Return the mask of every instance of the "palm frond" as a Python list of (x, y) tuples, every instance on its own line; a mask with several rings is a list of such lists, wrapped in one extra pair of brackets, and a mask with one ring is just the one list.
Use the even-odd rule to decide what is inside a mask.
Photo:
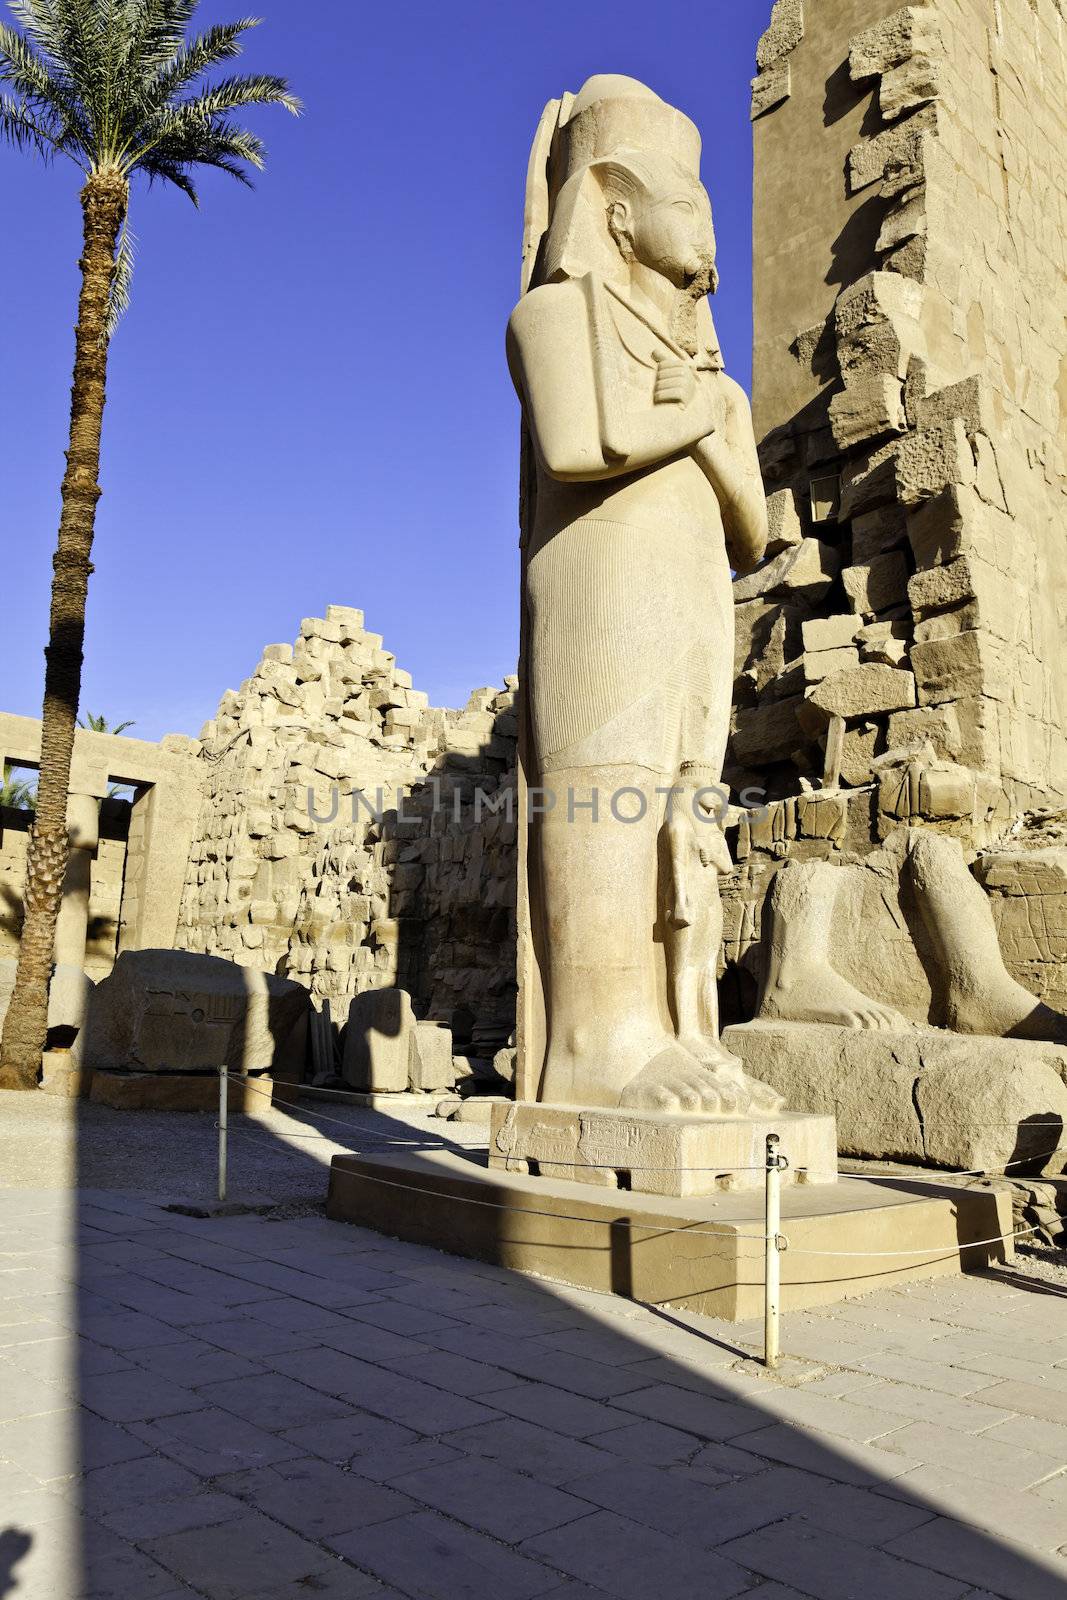
[(194, 182), (185, 168), (180, 162), (170, 160), (155, 151), (138, 162), (138, 169), (148, 177), (150, 184), (159, 181), (168, 182), (186, 194), (195, 206), (199, 209), (199, 194)]
[(272, 75), (257, 74), (231, 77), (220, 81), (204, 92), (182, 103), (181, 109), (211, 118), (248, 106), (261, 105), (281, 105), (293, 115), (299, 115), (302, 108), (300, 101), (290, 93), (286, 79)]
[(112, 726), (104, 714), (93, 714), (87, 711), (85, 715), (77, 717), (77, 726), (85, 730), (116, 735), (120, 734), (126, 729), (135, 725), (134, 719), (128, 719), (117, 725)]
[[(137, 240), (126, 219), (123, 225), (118, 243), (108, 296), (108, 306), (102, 343), (109, 343), (115, 332), (122, 317), (129, 308), (136, 253)], [(121, 727), (131, 726), (128, 721)], [(119, 732), (121, 728), (110, 731)]]
[(48, 161), (57, 153), (58, 145), (53, 133), (35, 119), (24, 101), (18, 101), (7, 95), (0, 93), (0, 141), (8, 143), (19, 149), (30, 149)]
[(219, 118), (204, 117), (194, 106), (177, 106), (162, 113), (146, 132), (146, 148), (130, 165), (139, 165), (148, 153), (156, 153), (166, 160), (183, 164), (216, 164), (215, 159), (218, 155), (245, 162), (261, 170), (264, 164), (265, 148), (259, 137), (248, 130)]
[(28, 38), (48, 64), (50, 75), (75, 91), (92, 139), (98, 136), (105, 105), (109, 49), (102, 25), (103, 13), (96, 0), (9, 0), (12, 12), (23, 27)]
[(243, 33), (259, 25), (260, 18), (245, 18), (234, 23), (215, 26), (185, 45), (181, 44), (159, 65), (157, 73), (146, 84), (144, 109), (148, 113), (165, 105), (212, 66), (240, 56), (242, 48), (240, 37)]
[(87, 133), (77, 97), (68, 82), (45, 61), (29, 41), (15, 30), (0, 22), (0, 83), (5, 83), (24, 100), (27, 113), (43, 128), (47, 129), (55, 145), (81, 143)]

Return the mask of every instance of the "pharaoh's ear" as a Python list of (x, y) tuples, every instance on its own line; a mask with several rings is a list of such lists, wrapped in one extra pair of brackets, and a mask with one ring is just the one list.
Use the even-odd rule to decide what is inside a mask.
[(628, 201), (621, 199), (613, 199), (607, 207), (607, 217), (609, 230), (625, 260), (631, 260), (633, 256), (633, 222), (632, 207)]

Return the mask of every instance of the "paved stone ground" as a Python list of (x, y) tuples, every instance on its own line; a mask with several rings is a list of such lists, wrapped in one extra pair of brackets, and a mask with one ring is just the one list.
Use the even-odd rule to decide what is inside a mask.
[[(295, 1600), (308, 1596), (422, 1600), (798, 1600), (1065, 1600), (1067, 1580), (1067, 1293), (1015, 1270), (894, 1290), (786, 1320), (783, 1377), (768, 1379), (750, 1358), (759, 1331), (530, 1280), (325, 1220), (309, 1203), (323, 1192), (326, 1154), (290, 1117), (241, 1127), (234, 1141), (234, 1182), (286, 1200), (281, 1214), (198, 1219), (160, 1209), (160, 1199), (206, 1191), (213, 1168), (210, 1118), (144, 1118), (3, 1095), (0, 1109), (0, 1595), (18, 1600), (179, 1600)], [(351, 1116), (338, 1135), (429, 1137), (381, 1118)]]

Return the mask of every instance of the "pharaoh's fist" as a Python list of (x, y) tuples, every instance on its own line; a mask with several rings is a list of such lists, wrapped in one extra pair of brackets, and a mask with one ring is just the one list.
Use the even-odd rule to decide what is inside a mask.
[(657, 365), (653, 399), (655, 404), (677, 404), (685, 406), (693, 399), (698, 387), (698, 375), (691, 364), (663, 353), (657, 353), (655, 357)]

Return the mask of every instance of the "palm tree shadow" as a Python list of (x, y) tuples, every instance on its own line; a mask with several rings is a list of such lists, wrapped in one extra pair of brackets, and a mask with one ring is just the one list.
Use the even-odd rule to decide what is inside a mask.
[(12, 1526), (0, 1531), (0, 1597), (12, 1594), (20, 1587), (20, 1581), (14, 1570), (16, 1566), (28, 1553), (33, 1543), (32, 1535), (16, 1527)]

